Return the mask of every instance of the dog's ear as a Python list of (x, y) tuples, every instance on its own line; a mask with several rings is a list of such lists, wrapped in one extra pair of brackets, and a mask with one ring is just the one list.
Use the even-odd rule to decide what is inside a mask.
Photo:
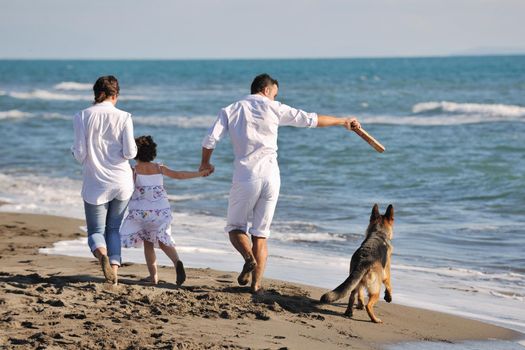
[(380, 216), (378, 205), (377, 203), (373, 206), (370, 219), (370, 222), (372, 222), (380, 218), (381, 214)]
[(392, 205), (393, 204), (390, 204), (387, 209), (384, 216), (389, 220), (391, 221), (394, 220), (394, 209)]

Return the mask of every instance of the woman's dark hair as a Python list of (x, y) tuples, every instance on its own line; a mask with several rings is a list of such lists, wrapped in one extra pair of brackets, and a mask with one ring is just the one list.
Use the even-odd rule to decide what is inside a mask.
[(118, 81), (116, 77), (111, 75), (107, 76), (103, 76), (97, 79), (93, 87), (95, 103), (100, 103), (104, 101), (111, 96), (118, 96), (120, 90)]
[(256, 94), (260, 92), (263, 92), (265, 88), (271, 85), (275, 85), (279, 86), (278, 81), (274, 79), (269, 75), (265, 73), (264, 73), (255, 77), (251, 85), (251, 94)]
[(151, 136), (147, 135), (148, 136), (141, 136), (136, 138), (135, 140), (138, 150), (135, 159), (144, 162), (149, 162), (155, 159), (156, 155), (156, 144), (153, 140)]

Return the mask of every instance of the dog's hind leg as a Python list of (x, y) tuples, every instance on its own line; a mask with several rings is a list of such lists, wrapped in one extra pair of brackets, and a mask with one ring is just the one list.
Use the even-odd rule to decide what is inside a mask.
[(345, 312), (345, 316), (350, 317), (354, 316), (353, 315), (353, 305), (355, 301), (355, 298), (356, 290), (353, 290), (350, 295), (348, 304), (347, 308)]
[(361, 310), (364, 309), (365, 302), (364, 297), (364, 288), (360, 287), (358, 290), (358, 302), (356, 306), (356, 310), (357, 309)]
[(374, 323), (382, 323), (381, 319), (377, 318), (374, 313), (373, 308), (375, 304), (378, 301), (380, 293), (370, 293), (368, 302), (366, 306), (366, 310), (369, 316)]

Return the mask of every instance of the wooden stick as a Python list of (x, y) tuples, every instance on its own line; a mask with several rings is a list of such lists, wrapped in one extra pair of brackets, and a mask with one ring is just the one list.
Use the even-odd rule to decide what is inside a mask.
[(381, 153), (385, 151), (385, 147), (373, 137), (369, 134), (363, 129), (361, 128), (357, 128), (359, 129), (352, 130), (368, 143), (377, 151)]

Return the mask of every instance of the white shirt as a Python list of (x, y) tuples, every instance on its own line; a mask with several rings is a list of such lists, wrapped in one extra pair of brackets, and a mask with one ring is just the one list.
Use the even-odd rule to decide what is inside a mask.
[(130, 198), (134, 189), (132, 170), (128, 160), (134, 158), (138, 152), (133, 135), (133, 127), (131, 114), (118, 109), (110, 102), (101, 102), (77, 113), (74, 118), (74, 144), (71, 149), (76, 160), (83, 165), (83, 179), (82, 196), (85, 201), (91, 204), (97, 205), (106, 203), (114, 199), (125, 200)]
[(267, 177), (279, 172), (277, 160), (277, 148), (278, 126), (308, 127), (313, 128), (317, 126), (317, 113), (309, 113), (291, 107), (258, 94), (248, 96), (222, 109), (219, 113), (217, 119), (203, 140), (202, 147), (209, 149), (214, 149), (218, 141), (228, 133), (231, 139), (235, 156), (233, 182), (251, 181)]

